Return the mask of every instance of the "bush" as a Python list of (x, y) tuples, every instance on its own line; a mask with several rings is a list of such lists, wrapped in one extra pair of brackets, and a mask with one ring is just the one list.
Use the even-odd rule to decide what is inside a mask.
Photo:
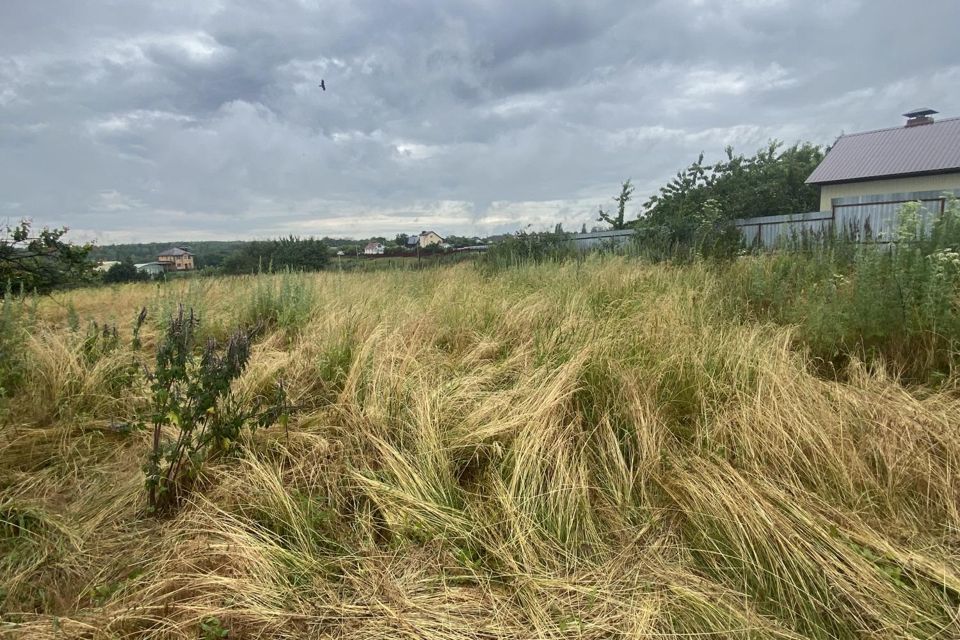
[(799, 325), (799, 338), (820, 360), (841, 364), (851, 355), (869, 358), (883, 357), (900, 372), (919, 379), (948, 372), (956, 363), (955, 351), (960, 343), (960, 251), (960, 203), (952, 198), (929, 230), (920, 229), (920, 203), (907, 203), (900, 209), (897, 234), (890, 244), (862, 243), (840, 240), (829, 242), (806, 252), (788, 251), (758, 257), (732, 269), (739, 289), (753, 310), (780, 323)]
[(316, 300), (313, 285), (306, 275), (288, 271), (275, 275), (263, 275), (255, 277), (252, 294), (239, 313), (240, 325), (261, 328), (278, 328), (285, 331), (295, 330), (306, 324), (312, 312)]
[(803, 182), (824, 157), (823, 149), (810, 143), (796, 144), (783, 150), (780, 141), (771, 141), (766, 148), (760, 150), (753, 156), (735, 155), (731, 146), (726, 149), (727, 159), (712, 165), (703, 165), (703, 153), (697, 161), (678, 173), (672, 181), (663, 187), (645, 203), (641, 224), (664, 225), (675, 231), (674, 241), (689, 242), (697, 224), (691, 224), (710, 201), (715, 202), (725, 219), (745, 218), (816, 210), (820, 204), (818, 188)]
[(528, 264), (540, 264), (546, 262), (560, 262), (579, 256), (577, 250), (567, 233), (542, 233), (521, 231), (510, 237), (491, 246), (482, 257), (479, 263), (481, 268), (490, 271)]
[[(151, 386), (152, 400), (153, 443), (148, 460), (144, 467), (150, 512), (158, 513), (175, 507), (183, 494), (197, 478), (205, 460), (211, 456), (232, 453), (243, 430), (269, 426), (279, 421), (286, 423), (286, 397), (282, 386), (278, 385), (272, 398), (258, 398), (251, 409), (243, 410), (229, 395), (231, 382), (241, 374), (250, 358), (251, 333), (239, 330), (230, 338), (225, 348), (221, 350), (213, 339), (208, 340), (199, 356), (195, 355), (198, 320), (191, 311), (185, 315), (182, 306), (170, 323), (159, 347)], [(165, 441), (161, 435), (166, 426), (174, 426), (179, 434), (173, 441)]]
[(696, 212), (681, 220), (673, 220), (658, 224), (646, 222), (638, 223), (638, 232), (635, 239), (634, 254), (654, 262), (669, 261), (681, 263), (696, 259), (724, 260), (732, 258), (740, 252), (743, 244), (741, 233), (724, 213), (721, 203), (709, 198)]
[(111, 266), (103, 276), (104, 283), (122, 283), (149, 280), (149, 274), (138, 272), (131, 258), (127, 258)]

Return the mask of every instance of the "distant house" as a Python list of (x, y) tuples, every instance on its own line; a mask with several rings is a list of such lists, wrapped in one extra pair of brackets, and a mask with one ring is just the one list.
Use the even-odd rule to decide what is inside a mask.
[(943, 192), (960, 193), (960, 118), (934, 119), (935, 110), (918, 109), (904, 114), (907, 119), (905, 126), (844, 135), (839, 138), (806, 182), (820, 187), (820, 211), (836, 213), (852, 207), (877, 209), (876, 204), (898, 209), (902, 202), (920, 200), (941, 206)]
[(385, 248), (383, 244), (378, 242), (369, 242), (364, 248), (363, 253), (366, 255), (383, 255)]
[(139, 263), (134, 265), (138, 273), (145, 273), (152, 276), (160, 275), (164, 273), (168, 270), (167, 263), (161, 262), (155, 262)]
[(160, 253), (157, 261), (167, 266), (168, 270), (179, 271), (193, 270), (195, 268), (193, 255), (189, 250), (178, 247), (173, 247)]
[(407, 248), (426, 247), (442, 244), (445, 240), (438, 234), (433, 231), (422, 231), (418, 236), (410, 236), (407, 240)]
[(419, 236), (419, 244), (421, 247), (425, 247), (441, 244), (444, 240), (441, 236), (433, 231), (422, 231)]

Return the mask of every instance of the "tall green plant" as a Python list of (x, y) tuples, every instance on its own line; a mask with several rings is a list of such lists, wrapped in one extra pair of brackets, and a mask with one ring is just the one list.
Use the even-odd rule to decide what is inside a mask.
[(255, 327), (274, 327), (287, 331), (293, 331), (305, 325), (313, 312), (316, 301), (315, 289), (311, 280), (306, 274), (286, 271), (276, 275), (262, 274), (254, 277), (252, 292), (246, 303), (240, 310), (240, 325)]
[(494, 271), (527, 264), (540, 264), (546, 262), (560, 262), (577, 257), (578, 253), (567, 233), (545, 233), (521, 231), (491, 246), (485, 253), (479, 263), (480, 268), (487, 271)]
[(28, 317), (22, 287), (19, 294), (15, 294), (12, 283), (8, 280), (3, 291), (3, 296), (0, 300), (0, 409), (2, 409), (6, 397), (12, 394), (20, 382), (26, 365), (23, 342), (27, 334)]
[(825, 361), (842, 361), (851, 355), (870, 358), (880, 356), (900, 371), (920, 380), (943, 373), (956, 366), (960, 332), (960, 202), (949, 197), (941, 214), (924, 225), (920, 203), (905, 203), (899, 211), (896, 230), (889, 244), (865, 243), (836, 239), (805, 251), (786, 251), (756, 258), (730, 272), (742, 279), (739, 286), (753, 308), (781, 323), (799, 325), (801, 341)]
[[(200, 322), (192, 311), (185, 313), (181, 306), (177, 314), (168, 325), (166, 333), (159, 346), (151, 385), (152, 401), (153, 443), (144, 469), (150, 512), (158, 513), (176, 506), (181, 496), (196, 480), (206, 459), (233, 451), (244, 428), (255, 429), (286, 421), (287, 412), (286, 395), (282, 386), (278, 384), (272, 397), (256, 399), (251, 408), (245, 409), (230, 396), (230, 385), (244, 370), (250, 355), (251, 335), (241, 329), (233, 334), (223, 350), (210, 338), (197, 355), (196, 332)], [(163, 439), (164, 428), (175, 427), (177, 435), (173, 440)]]

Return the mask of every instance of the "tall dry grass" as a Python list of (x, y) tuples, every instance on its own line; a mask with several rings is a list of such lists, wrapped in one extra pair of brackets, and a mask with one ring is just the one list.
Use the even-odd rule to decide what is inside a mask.
[[(196, 638), (216, 627), (238, 638), (647, 638), (951, 638), (960, 635), (960, 464), (959, 399), (952, 392), (905, 388), (878, 368), (854, 361), (841, 381), (818, 378), (790, 329), (751, 321), (715, 274), (703, 267), (649, 267), (613, 258), (574, 264), (520, 268), (487, 276), (467, 266), (426, 273), (280, 275), (82, 290), (43, 304), (26, 345), (28, 368), (0, 432), (0, 632), (23, 638)], [(125, 431), (147, 401), (147, 388), (129, 367), (149, 358), (164, 316), (181, 300), (198, 309), (209, 336), (225, 335), (236, 323), (263, 319), (266, 330), (233, 394), (250, 399), (282, 377), (298, 411), (288, 424), (250, 436), (241, 459), (211, 462), (183, 509), (164, 521), (145, 516), (141, 466), (150, 444), (146, 431)], [(82, 356), (83, 333), (66, 326), (70, 305), (81, 319), (119, 325), (122, 347)], [(129, 327), (143, 305), (151, 312), (140, 353), (129, 348)]]

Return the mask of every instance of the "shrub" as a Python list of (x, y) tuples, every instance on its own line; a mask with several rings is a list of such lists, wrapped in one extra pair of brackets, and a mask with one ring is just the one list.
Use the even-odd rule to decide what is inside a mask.
[[(152, 400), (153, 443), (148, 460), (144, 467), (150, 512), (157, 513), (176, 506), (182, 494), (197, 479), (203, 463), (208, 457), (233, 452), (244, 428), (254, 429), (286, 421), (286, 398), (283, 386), (278, 384), (272, 398), (257, 398), (252, 408), (245, 410), (229, 396), (231, 382), (241, 374), (250, 356), (250, 333), (240, 330), (234, 333), (222, 351), (213, 339), (208, 340), (199, 356), (195, 355), (198, 320), (191, 311), (185, 315), (182, 306), (170, 323), (159, 347), (151, 386)], [(164, 441), (162, 433), (165, 426), (174, 426), (179, 434), (173, 441)]]
[(298, 329), (308, 322), (316, 301), (315, 290), (306, 275), (287, 271), (274, 276), (265, 274), (255, 277), (252, 294), (245, 305), (239, 310), (240, 325), (261, 328), (278, 328), (286, 331)]
[(122, 283), (149, 280), (149, 274), (139, 272), (132, 261), (129, 257), (111, 266), (103, 276), (104, 283)]
[(521, 231), (510, 237), (491, 246), (482, 257), (479, 263), (482, 269), (493, 271), (525, 264), (540, 264), (546, 262), (561, 262), (575, 257), (579, 254), (566, 233), (542, 233)]
[(741, 280), (737, 285), (752, 309), (780, 323), (800, 325), (800, 339), (819, 359), (841, 364), (851, 355), (889, 360), (899, 372), (921, 379), (947, 372), (955, 363), (955, 352), (960, 339), (960, 250), (960, 202), (950, 198), (942, 214), (927, 230), (920, 228), (920, 203), (908, 203), (901, 207), (896, 234), (890, 244), (858, 243), (843, 239), (833, 240), (807, 252), (787, 251), (757, 258), (734, 268), (731, 275)]

